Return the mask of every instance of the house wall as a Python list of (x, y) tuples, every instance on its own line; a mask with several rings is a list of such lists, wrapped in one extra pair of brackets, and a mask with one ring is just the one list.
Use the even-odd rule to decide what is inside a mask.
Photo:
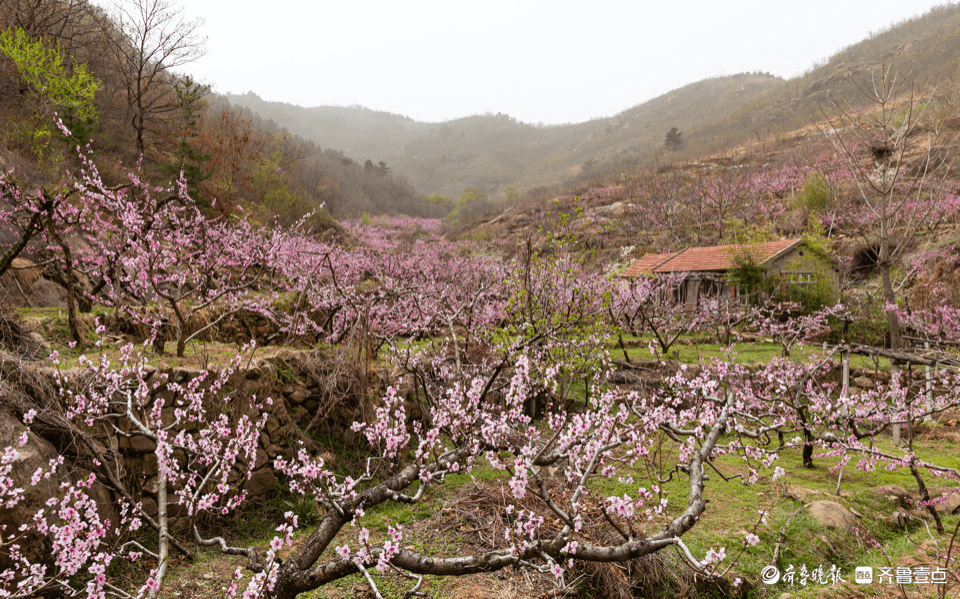
[[(791, 275), (809, 275), (813, 280), (824, 276), (835, 289), (839, 287), (839, 276), (830, 263), (804, 247), (800, 246), (792, 249), (774, 260), (764, 264), (765, 269), (777, 280), (787, 283)], [(701, 294), (708, 284), (707, 280), (716, 281), (720, 288), (719, 292), (721, 296), (735, 299), (740, 295), (735, 286), (726, 282), (726, 271), (707, 271), (690, 273), (684, 284), (683, 302), (688, 309), (693, 309), (699, 304)]]
[(783, 275), (789, 273), (807, 273), (827, 277), (834, 287), (839, 287), (839, 274), (830, 263), (801, 245), (792, 249), (784, 255), (765, 265), (771, 273)]

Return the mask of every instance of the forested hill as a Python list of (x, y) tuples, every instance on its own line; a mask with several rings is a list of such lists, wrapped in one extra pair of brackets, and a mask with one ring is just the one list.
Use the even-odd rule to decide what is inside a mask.
[[(608, 118), (577, 124), (545, 127), (522, 123), (504, 114), (477, 115), (441, 123), (422, 123), (403, 116), (357, 107), (302, 107), (264, 100), (252, 93), (227, 97), (231, 100), (323, 146), (337, 148), (356, 161), (384, 162), (397, 174), (405, 176), (420, 192), (458, 198), (469, 185), (480, 189), (494, 199), (510, 184), (524, 192), (536, 186), (565, 184), (580, 176), (609, 172), (613, 177), (625, 164), (653, 166), (702, 155), (755, 139), (799, 129), (821, 118), (820, 107), (830, 96), (857, 99), (856, 81), (862, 81), (885, 66), (920, 85), (960, 79), (960, 5), (938, 6), (920, 17), (897, 23), (838, 53), (789, 81), (763, 73), (731, 75), (692, 83)], [(664, 148), (665, 135), (675, 126), (681, 135), (673, 152)]]
[(475, 115), (441, 123), (422, 123), (403, 116), (357, 107), (321, 107), (305, 108), (279, 102), (269, 102), (252, 93), (226, 96), (231, 102), (245, 107), (321, 145), (338, 148), (355, 160), (383, 161), (397, 173), (404, 174), (419, 191), (457, 197), (471, 185), (495, 197), (509, 184), (524, 188), (556, 183), (576, 175), (586, 166), (625, 159), (657, 151), (662, 145), (665, 133), (673, 126), (683, 129), (731, 117), (746, 103), (779, 86), (783, 80), (764, 74), (743, 74), (706, 80), (680, 88), (609, 119), (600, 119), (572, 125), (540, 126), (524, 123), (504, 114)]
[[(323, 205), (336, 217), (372, 213), (425, 215), (423, 199), (405, 179), (378, 165), (365, 165), (349, 159), (336, 149), (323, 148), (211, 93), (209, 88), (178, 72), (203, 53), (204, 44), (200, 23), (185, 18), (185, 10), (171, 3), (140, 2), (135, 9), (108, 11), (86, 0), (1, 0), (0, 5), (0, 171), (15, 169), (19, 181), (33, 185), (57, 186), (65, 171), (80, 165), (75, 148), (92, 140), (90, 147), (107, 184), (121, 183), (124, 175), (118, 165), (140, 164), (143, 179), (168, 183), (184, 172), (192, 197), (212, 212), (244, 212), (263, 222), (292, 222), (311, 212), (314, 225), (330, 226), (329, 216), (318, 210)], [(159, 37), (160, 30), (177, 30), (178, 36)], [(59, 115), (68, 134), (63, 133), (53, 118)]]

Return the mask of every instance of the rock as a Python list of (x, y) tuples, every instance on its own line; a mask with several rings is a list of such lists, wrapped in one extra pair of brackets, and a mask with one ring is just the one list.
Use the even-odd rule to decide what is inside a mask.
[(165, 388), (162, 390), (154, 393), (154, 402), (163, 402), (163, 405), (167, 407), (173, 406), (175, 401), (176, 395), (174, 391)]
[(176, 408), (170, 407), (166, 407), (161, 410), (161, 421), (163, 426), (167, 427), (174, 423), (176, 419)]
[[(35, 308), (51, 307), (66, 308), (66, 298), (67, 296), (65, 288), (45, 278), (41, 277), (34, 286), (33, 290), (28, 293), (30, 304)], [(10, 296), (15, 298), (16, 296)]]
[(268, 418), (266, 424), (265, 429), (268, 435), (273, 435), (280, 427), (279, 423), (275, 416), (271, 414)]
[(153, 498), (146, 496), (142, 496), (140, 502), (143, 509), (146, 513), (152, 517), (156, 516), (158, 512), (158, 506), (156, 502)]
[(308, 398), (310, 394), (307, 389), (298, 386), (288, 397), (288, 398), (293, 405), (300, 405), (304, 403)]
[(853, 384), (862, 389), (874, 389), (876, 386), (875, 382), (870, 378), (866, 376), (860, 376), (853, 380)]
[(245, 484), (245, 488), (250, 496), (255, 497), (264, 495), (271, 491), (277, 483), (277, 479), (272, 469), (268, 468), (261, 468), (261, 469), (253, 471), (248, 475), (248, 479)]
[(266, 465), (269, 459), (267, 454), (262, 447), (258, 447), (257, 449), (254, 469), (259, 469)]
[(189, 512), (187, 506), (179, 504), (180, 503), (173, 501), (175, 502), (167, 502), (167, 508), (168, 516), (172, 518), (178, 518), (187, 517)]
[(905, 512), (899, 510), (895, 510), (892, 515), (892, 521), (895, 526), (901, 527), (905, 527), (908, 521), (909, 517)]
[(815, 490), (792, 485), (787, 485), (784, 496), (802, 503), (807, 502), (810, 497), (822, 494)]
[(960, 490), (954, 490), (954, 492), (948, 496), (944, 502), (936, 504), (937, 511), (943, 514), (952, 514), (957, 513), (960, 508)]
[(142, 466), (145, 473), (156, 473), (159, 471), (158, 462), (158, 457), (156, 453), (149, 453), (143, 455)]
[[(12, 508), (0, 507), (0, 525), (4, 525), (8, 530), (16, 530), (21, 523), (30, 521), (34, 514), (43, 509), (48, 498), (57, 496), (59, 481), (57, 477), (47, 480), (43, 480), (35, 486), (30, 485), (31, 476), (39, 468), (46, 468), (50, 460), (56, 458), (57, 452), (50, 443), (31, 432), (28, 436), (27, 443), (17, 448), (17, 456), (10, 464), (12, 468), (9, 474), (15, 486), (25, 488), (24, 499)], [(18, 542), (25, 557), (35, 563), (42, 563), (49, 558), (52, 547), (51, 540), (37, 533), (29, 533)], [(15, 445), (24, 425), (9, 411), (3, 408), (0, 412), (0, 444), (5, 447)], [(0, 570), (13, 566), (4, 553), (0, 557)]]
[(260, 384), (258, 380), (252, 379), (247, 379), (242, 382), (241, 387), (242, 394), (246, 396), (253, 396), (257, 395), (260, 388)]
[(886, 485), (882, 486), (874, 487), (870, 489), (879, 495), (888, 499), (901, 507), (907, 508), (911, 507), (909, 500), (911, 496), (910, 492), (898, 485)]
[(342, 435), (343, 442), (348, 446), (352, 447), (355, 443), (356, 439), (356, 433), (350, 428), (345, 428)]
[(131, 436), (129, 440), (130, 444), (130, 448), (134, 451), (142, 453), (154, 452), (156, 449), (156, 443), (148, 437), (141, 435)]
[(185, 384), (191, 380), (200, 376), (203, 371), (199, 369), (191, 368), (179, 368), (174, 371), (172, 378), (173, 381), (178, 383)]
[(850, 512), (834, 501), (824, 500), (816, 501), (809, 505), (807, 509), (811, 516), (826, 527), (835, 528), (846, 531), (852, 531), (855, 524), (855, 518)]

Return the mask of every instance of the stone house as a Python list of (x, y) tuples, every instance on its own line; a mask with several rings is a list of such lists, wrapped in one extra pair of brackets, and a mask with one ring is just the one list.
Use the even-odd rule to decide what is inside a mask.
[(622, 273), (620, 277), (649, 276), (684, 273), (686, 277), (676, 299), (690, 306), (696, 306), (703, 297), (728, 297), (740, 303), (748, 303), (749, 292), (732, 282), (729, 276), (730, 271), (747, 262), (762, 267), (768, 280), (779, 281), (773, 288), (781, 294), (790, 296), (791, 289), (813, 284), (826, 274), (833, 286), (839, 284), (836, 270), (822, 258), (809, 250), (801, 238), (751, 244), (738, 244), (702, 247), (689, 247), (676, 253), (666, 254), (646, 254)]

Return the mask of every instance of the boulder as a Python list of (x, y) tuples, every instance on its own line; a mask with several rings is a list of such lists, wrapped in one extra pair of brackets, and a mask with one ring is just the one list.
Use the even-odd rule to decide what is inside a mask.
[(956, 513), (960, 510), (960, 490), (956, 489), (949, 489), (937, 494), (937, 499), (941, 499), (943, 495), (947, 495), (946, 499), (941, 503), (937, 503), (935, 507), (942, 514), (946, 514), (948, 515)]
[[(43, 509), (48, 499), (59, 496), (59, 488), (61, 484), (87, 478), (86, 473), (61, 466), (56, 474), (48, 479), (42, 479), (34, 486), (30, 479), (38, 469), (47, 469), (51, 460), (57, 458), (58, 453), (52, 443), (29, 431), (26, 444), (16, 447), (17, 456), (11, 463), (10, 477), (15, 487), (25, 488), (24, 499), (12, 507), (0, 507), (0, 524), (10, 531), (17, 530), (21, 524), (31, 522), (35, 514)], [(51, 563), (52, 540), (46, 536), (29, 531), (19, 542), (22, 555), (33, 563)], [(15, 446), (25, 426), (13, 413), (6, 409), (0, 409), (0, 448)], [(118, 522), (116, 507), (108, 491), (97, 482), (88, 489), (88, 494), (96, 503), (100, 518), (114, 523)], [(0, 552), (0, 572), (12, 566), (5, 552)]]
[(807, 508), (808, 511), (813, 518), (828, 528), (834, 528), (850, 532), (853, 530), (856, 520), (854, 516), (850, 512), (834, 501), (824, 500), (812, 502)]
[(886, 485), (871, 488), (871, 490), (879, 495), (888, 499), (903, 508), (910, 508), (911, 504), (909, 500), (912, 497), (910, 492), (901, 486), (897, 485)]
[(785, 490), (784, 496), (802, 503), (806, 502), (811, 496), (822, 495), (819, 491), (793, 485), (788, 485)]

